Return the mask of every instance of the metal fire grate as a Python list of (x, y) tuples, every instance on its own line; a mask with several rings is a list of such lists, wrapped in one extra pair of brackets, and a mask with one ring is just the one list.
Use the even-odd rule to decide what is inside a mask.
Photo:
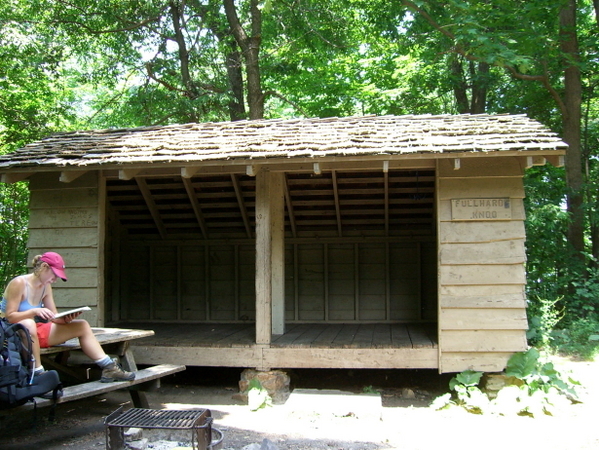
[(212, 419), (210, 410), (157, 410), (138, 408), (133, 408), (123, 413), (121, 407), (105, 419), (106, 435), (106, 448), (111, 450), (124, 449), (124, 428), (181, 430), (190, 430), (192, 449), (206, 449), (210, 446), (212, 438), (211, 426)]

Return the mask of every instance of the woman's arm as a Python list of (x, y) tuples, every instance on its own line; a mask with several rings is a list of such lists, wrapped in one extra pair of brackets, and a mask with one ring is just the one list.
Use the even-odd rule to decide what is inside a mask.
[(26, 281), (21, 277), (17, 277), (9, 283), (5, 292), (6, 303), (6, 309), (5, 313), (6, 317), (10, 323), (15, 323), (27, 319), (33, 319), (36, 315), (45, 320), (53, 319), (55, 312), (48, 308), (42, 307), (30, 309), (26, 311), (19, 312), (19, 306), (25, 295), (26, 287)]

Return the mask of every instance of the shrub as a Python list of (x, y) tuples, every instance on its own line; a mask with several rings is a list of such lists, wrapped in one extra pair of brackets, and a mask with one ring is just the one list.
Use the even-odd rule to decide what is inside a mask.
[(556, 370), (552, 362), (541, 362), (539, 350), (532, 348), (527, 351), (514, 354), (508, 362), (505, 373), (507, 380), (506, 386), (498, 391), (496, 399), (492, 399), (478, 387), (483, 373), (469, 370), (460, 373), (450, 381), (450, 388), (455, 394), (449, 393), (435, 399), (431, 406), (435, 409), (443, 409), (454, 406), (462, 407), (469, 412), (478, 414), (489, 413), (504, 415), (522, 415), (537, 416), (545, 414), (550, 415), (566, 403), (578, 400), (574, 387), (580, 384)]

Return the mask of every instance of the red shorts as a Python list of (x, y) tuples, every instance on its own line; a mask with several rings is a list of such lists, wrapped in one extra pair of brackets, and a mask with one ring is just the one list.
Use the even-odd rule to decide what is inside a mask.
[(37, 323), (37, 332), (40, 348), (45, 348), (49, 347), (48, 340), (52, 324), (50, 321), (46, 323)]

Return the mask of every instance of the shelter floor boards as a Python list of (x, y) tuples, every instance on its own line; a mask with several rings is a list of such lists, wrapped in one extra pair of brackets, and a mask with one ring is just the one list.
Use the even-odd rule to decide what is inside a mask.
[(287, 324), (285, 335), (273, 335), (271, 344), (256, 344), (255, 339), (255, 323), (241, 324), (171, 324), (145, 323), (145, 324), (125, 324), (133, 328), (149, 328), (155, 331), (154, 336), (137, 340), (133, 346), (133, 352), (139, 364), (183, 364), (189, 366), (248, 367), (263, 370), (295, 368), (438, 368), (438, 355), (436, 325), (429, 324)]
[[(270, 348), (385, 349), (405, 348), (410, 349), (437, 348), (436, 324), (287, 324), (285, 334), (273, 336)], [(153, 337), (138, 340), (135, 345), (165, 347), (207, 347), (212, 348), (251, 347), (255, 345), (255, 327), (254, 323), (240, 324), (188, 324), (184, 323), (170, 324), (153, 323), (147, 324), (129, 323), (121, 326), (152, 329), (156, 333)]]

